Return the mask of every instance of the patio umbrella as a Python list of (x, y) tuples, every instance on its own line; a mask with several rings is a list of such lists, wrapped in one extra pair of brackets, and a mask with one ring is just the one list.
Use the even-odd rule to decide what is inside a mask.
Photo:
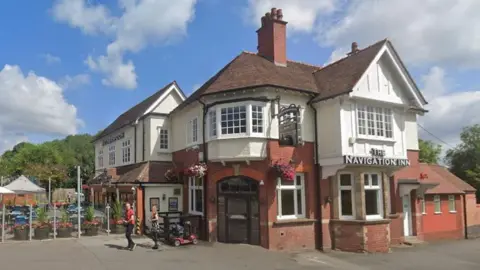
[(0, 187), (0, 195), (7, 194), (14, 194), (14, 192), (6, 188), (2, 187)]

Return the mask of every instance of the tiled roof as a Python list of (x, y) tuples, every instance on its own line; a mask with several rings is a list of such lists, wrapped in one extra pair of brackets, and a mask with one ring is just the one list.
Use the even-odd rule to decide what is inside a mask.
[(117, 167), (116, 174), (118, 176), (112, 179), (112, 183), (133, 183), (137, 180), (144, 183), (164, 183), (168, 181), (164, 176), (167, 171), (173, 167), (173, 163), (169, 162), (153, 161), (149, 161), (125, 166)]
[(456, 176), (452, 173), (446, 168), (442, 166), (438, 165), (429, 165), (429, 167), (439, 175), (441, 176), (459, 189), (464, 191), (467, 192), (475, 192), (476, 190), (475, 188)]
[(143, 115), (148, 108), (158, 100), (162, 94), (174, 84), (176, 84), (175, 81), (168, 84), (152, 95), (136, 105), (131, 108), (122, 114), (94, 138), (94, 141), (100, 139), (100, 138), (110, 134), (115, 131), (133, 122)]
[(436, 170), (432, 169), (437, 166), (423, 163), (420, 163), (419, 166), (420, 172), (425, 174), (429, 177), (426, 179), (420, 179), (420, 182), (431, 183), (438, 183), (438, 185), (431, 189), (429, 189), (424, 193), (429, 194), (461, 194), (465, 192), (454, 185), (447, 179), (442, 174), (438, 174)]
[(387, 42), (388, 42), (386, 39), (376, 43), (353, 54), (328, 65), (324, 67), (305, 64), (293, 61), (287, 61), (287, 66), (279, 66), (267, 59), (255, 53), (247, 52), (243, 52), (236, 57), (187, 98), (184, 103), (177, 107), (174, 111), (178, 110), (202, 96), (216, 93), (236, 90), (255, 87), (270, 86), (282, 87), (287, 89), (307, 92), (318, 96), (314, 99), (319, 100), (347, 93), (351, 91), (354, 86), (368, 67), (380, 50)]

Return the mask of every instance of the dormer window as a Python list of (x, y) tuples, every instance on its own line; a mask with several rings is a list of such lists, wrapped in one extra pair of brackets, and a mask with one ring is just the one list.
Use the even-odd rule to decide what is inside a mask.
[(393, 116), (392, 109), (373, 106), (361, 105), (357, 105), (357, 130), (359, 137), (372, 138), (376, 138), (393, 139)]

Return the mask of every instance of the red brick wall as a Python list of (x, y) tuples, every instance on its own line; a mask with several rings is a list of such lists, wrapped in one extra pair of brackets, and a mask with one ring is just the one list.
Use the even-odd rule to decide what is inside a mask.
[(389, 230), (390, 224), (386, 223), (381, 223), (377, 224), (365, 224), (365, 250), (368, 252), (388, 252), (390, 249), (390, 239)]
[(403, 219), (401, 215), (397, 214), (393, 215), (390, 215), (391, 222), (390, 225), (390, 241), (392, 245), (397, 245), (401, 244), (404, 240), (403, 231)]
[(14, 195), (16, 194), (4, 194), (2, 198), (3, 203), (12, 205), (20, 206), (32, 204), (36, 204), (37, 202), (34, 194)]
[(464, 237), (463, 214), (463, 206), (460, 195), (456, 195), (456, 213), (450, 213), (448, 205), (448, 195), (441, 195), (441, 214), (434, 214), (434, 206), (433, 195), (425, 195), (426, 209), (426, 214), (422, 215), (423, 221), (423, 226), (424, 240), (428, 241), (444, 239), (460, 239)]
[(467, 230), (468, 236), (469, 238), (473, 238), (480, 237), (480, 204), (476, 204), (476, 198), (475, 193), (470, 193), (466, 195), (467, 219)]
[(390, 249), (390, 232), (389, 228), (390, 226), (389, 221), (381, 221), (377, 222), (373, 221), (356, 221), (332, 220), (331, 224), (333, 239), (333, 248), (344, 251), (353, 252), (388, 252)]

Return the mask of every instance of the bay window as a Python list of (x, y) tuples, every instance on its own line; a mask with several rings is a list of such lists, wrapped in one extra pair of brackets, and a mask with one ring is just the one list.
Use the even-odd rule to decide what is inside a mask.
[(345, 219), (354, 219), (354, 194), (353, 175), (349, 173), (342, 173), (339, 176), (338, 184), (339, 183), (339, 201), (340, 218)]
[(372, 106), (358, 105), (357, 108), (357, 131), (360, 136), (373, 137), (380, 138), (393, 139), (393, 114), (392, 109)]
[(366, 219), (379, 219), (383, 218), (383, 203), (381, 181), (380, 175), (376, 173), (364, 173), (364, 183), (365, 203), (365, 207)]
[(301, 218), (305, 217), (305, 181), (303, 173), (297, 173), (294, 181), (283, 180), (280, 178), (277, 179), (277, 204), (278, 212), (277, 219), (294, 219)]
[(203, 213), (203, 207), (204, 203), (203, 198), (204, 194), (203, 193), (203, 177), (190, 177), (188, 178), (189, 186), (189, 213), (193, 214), (202, 215)]
[(251, 103), (236, 103), (225, 105), (219, 105), (210, 109), (207, 115), (209, 121), (207, 121), (209, 130), (208, 134), (210, 139), (219, 138), (223, 138), (242, 137), (251, 135), (258, 136), (264, 136), (265, 129), (264, 125), (265, 121), (265, 115), (264, 110), (265, 104), (260, 102), (255, 102)]

